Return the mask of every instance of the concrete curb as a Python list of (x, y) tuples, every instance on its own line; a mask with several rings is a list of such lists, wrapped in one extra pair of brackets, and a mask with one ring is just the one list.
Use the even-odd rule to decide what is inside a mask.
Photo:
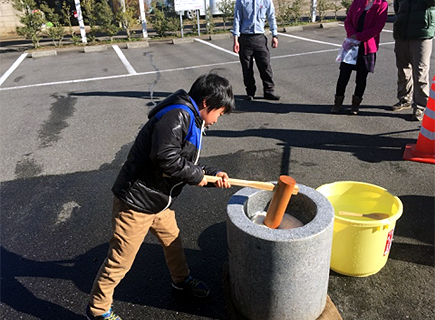
[(57, 55), (57, 51), (55, 50), (45, 50), (43, 51), (38, 51), (32, 52), (31, 57), (32, 58), (37, 58), (44, 57), (53, 56)]
[(303, 31), (303, 27), (300, 25), (301, 26), (296, 26), (284, 27), (284, 32), (292, 32)]
[(96, 52), (107, 51), (108, 49), (107, 45), (100, 45), (96, 46), (88, 46), (84, 47), (83, 52), (88, 53), (92, 52)]
[(188, 37), (184, 38), (184, 37), (182, 38), (176, 38), (172, 39), (172, 44), (179, 44), (190, 43), (194, 42), (194, 38), (192, 37)]
[(210, 35), (209, 39), (212, 40), (216, 40), (229, 39), (233, 36), (232, 35), (227, 33), (228, 34), (220, 34)]
[(339, 26), (339, 22), (337, 21), (335, 22), (321, 23), (320, 26), (320, 28), (330, 28), (337, 27)]
[(149, 42), (147, 41), (140, 41), (136, 42), (130, 42), (126, 44), (127, 49), (144, 48), (149, 47)]

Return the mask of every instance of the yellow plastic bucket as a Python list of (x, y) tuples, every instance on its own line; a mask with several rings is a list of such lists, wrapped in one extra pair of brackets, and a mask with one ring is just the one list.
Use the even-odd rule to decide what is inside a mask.
[[(329, 200), (335, 209), (335, 214), (331, 260), (331, 269), (341, 274), (359, 277), (364, 277), (377, 273), (386, 264), (392, 243), (395, 224), (402, 214), (403, 206), (399, 198), (393, 195), (383, 188), (372, 184), (350, 181), (341, 181), (320, 186), (317, 190)], [(350, 212), (363, 214), (378, 213), (388, 214), (387, 218), (380, 220), (366, 217), (346, 216), (339, 212)]]

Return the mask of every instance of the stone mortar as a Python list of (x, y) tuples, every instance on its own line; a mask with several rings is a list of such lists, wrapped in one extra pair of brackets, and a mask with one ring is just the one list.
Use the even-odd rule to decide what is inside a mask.
[(334, 210), (330, 202), (319, 192), (309, 187), (299, 184), (299, 194), (292, 197), (286, 211), (304, 223), (303, 227), (285, 230), (265, 228), (252, 222), (250, 218), (258, 211), (267, 211), (267, 207), (272, 197), (272, 192), (247, 188), (243, 188), (231, 197), (227, 206), (228, 218), (227, 223), (229, 259), (229, 272), (231, 297), (237, 309), (248, 319), (275, 320), (316, 320), (322, 313), (326, 303), (334, 218)]

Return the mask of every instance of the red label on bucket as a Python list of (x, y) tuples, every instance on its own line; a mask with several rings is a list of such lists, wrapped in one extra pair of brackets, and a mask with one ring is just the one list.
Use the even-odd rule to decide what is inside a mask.
[(393, 234), (394, 230), (393, 228), (388, 234), (386, 244), (384, 251), (383, 256), (387, 255), (390, 251), (392, 243), (393, 238)]

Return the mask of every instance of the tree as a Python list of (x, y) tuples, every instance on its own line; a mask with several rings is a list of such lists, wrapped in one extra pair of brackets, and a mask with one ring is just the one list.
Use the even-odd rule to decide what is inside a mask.
[(211, 14), (211, 10), (210, 6), (207, 6), (206, 15), (206, 30), (207, 34), (210, 34), (214, 32), (215, 23), (214, 22), (213, 15)]
[(90, 29), (90, 35), (89, 33), (88, 38), (91, 42), (95, 41), (97, 29), (96, 27), (97, 25), (96, 6), (96, 1), (94, 0), (81, 0), (81, 4), (84, 21), (89, 25)]
[(292, 17), (296, 23), (300, 21), (303, 13), (303, 9), (305, 0), (295, 0), (290, 8), (290, 10)]
[(291, 16), (292, 16), (291, 11), (290, 5), (284, 0), (278, 0), (278, 6), (276, 14), (276, 18), (278, 23), (283, 24), (285, 25), (290, 24)]
[(226, 21), (230, 21), (235, 18), (234, 17), (235, 5), (235, 1), (233, 0), (222, 0), (221, 2), (217, 3), (218, 10), (219, 9), (222, 13), (223, 25), (224, 31), (226, 28)]
[(347, 14), (351, 5), (353, 1), (354, 0), (342, 0), (341, 3), (341, 5), (345, 8), (346, 12), (346, 14)]
[(153, 9), (154, 11), (154, 16), (152, 22), (153, 22), (153, 26), (156, 31), (157, 34), (162, 37), (166, 36), (169, 31), (175, 31), (179, 30), (178, 22), (177, 21), (174, 17), (170, 17), (165, 14), (165, 8), (163, 5), (160, 9), (158, 5), (155, 5)]
[(324, 21), (326, 15), (326, 11), (332, 9), (332, 4), (326, 0), (318, 0), (317, 5), (317, 10), (320, 21), (320, 22)]
[(112, 43), (113, 40), (113, 36), (117, 34), (120, 29), (115, 23), (115, 16), (107, 0), (103, 0), (95, 5), (95, 11), (96, 21), (98, 25), (97, 30), (108, 35)]
[(47, 35), (50, 39), (51, 38), (55, 47), (61, 46), (63, 38), (64, 38), (65, 34), (64, 28), (60, 21), (61, 19), (60, 15), (56, 13), (54, 9), (49, 7), (47, 3), (43, 2), (40, 7), (44, 13), (46, 21), (45, 26), (43, 29), (43, 33)]
[(306, 0), (294, 0), (291, 7), (289, 3), (283, 0), (279, 0), (281, 1), (278, 1), (278, 10), (277, 19), (279, 19), (281, 23), (286, 25), (292, 23), (292, 20), (295, 24), (301, 20), (303, 14), (303, 10), (305, 3)]
[(61, 11), (63, 18), (64, 24), (65, 22), (68, 27), (71, 35), (71, 41), (76, 45), (80, 43), (80, 37), (76, 35), (74, 31), (73, 31), (71, 19), (71, 8), (65, 1), (62, 3), (62, 7)]
[(17, 10), (24, 13), (22, 16), (18, 15), (20, 18), (20, 22), (25, 26), (16, 28), (18, 35), (24, 36), (27, 39), (31, 39), (33, 44), (34, 48), (38, 48), (42, 33), (42, 28), (46, 22), (44, 14), (42, 11), (38, 10), (36, 4), (34, 0), (13, 0), (13, 7)]
[(343, 7), (341, 2), (336, 2), (340, 0), (335, 0), (330, 4), (332, 5), (332, 9), (334, 12), (335, 20), (337, 20), (337, 13), (340, 9), (344, 8)]
[(137, 24), (139, 21), (137, 17), (136, 18), (136, 14), (138, 10), (138, 2), (134, 0), (127, 0), (125, 4), (125, 10), (122, 9), (117, 13), (116, 18), (121, 24), (122, 25), (122, 29), (126, 32), (127, 36), (127, 39), (130, 40), (133, 26)]

